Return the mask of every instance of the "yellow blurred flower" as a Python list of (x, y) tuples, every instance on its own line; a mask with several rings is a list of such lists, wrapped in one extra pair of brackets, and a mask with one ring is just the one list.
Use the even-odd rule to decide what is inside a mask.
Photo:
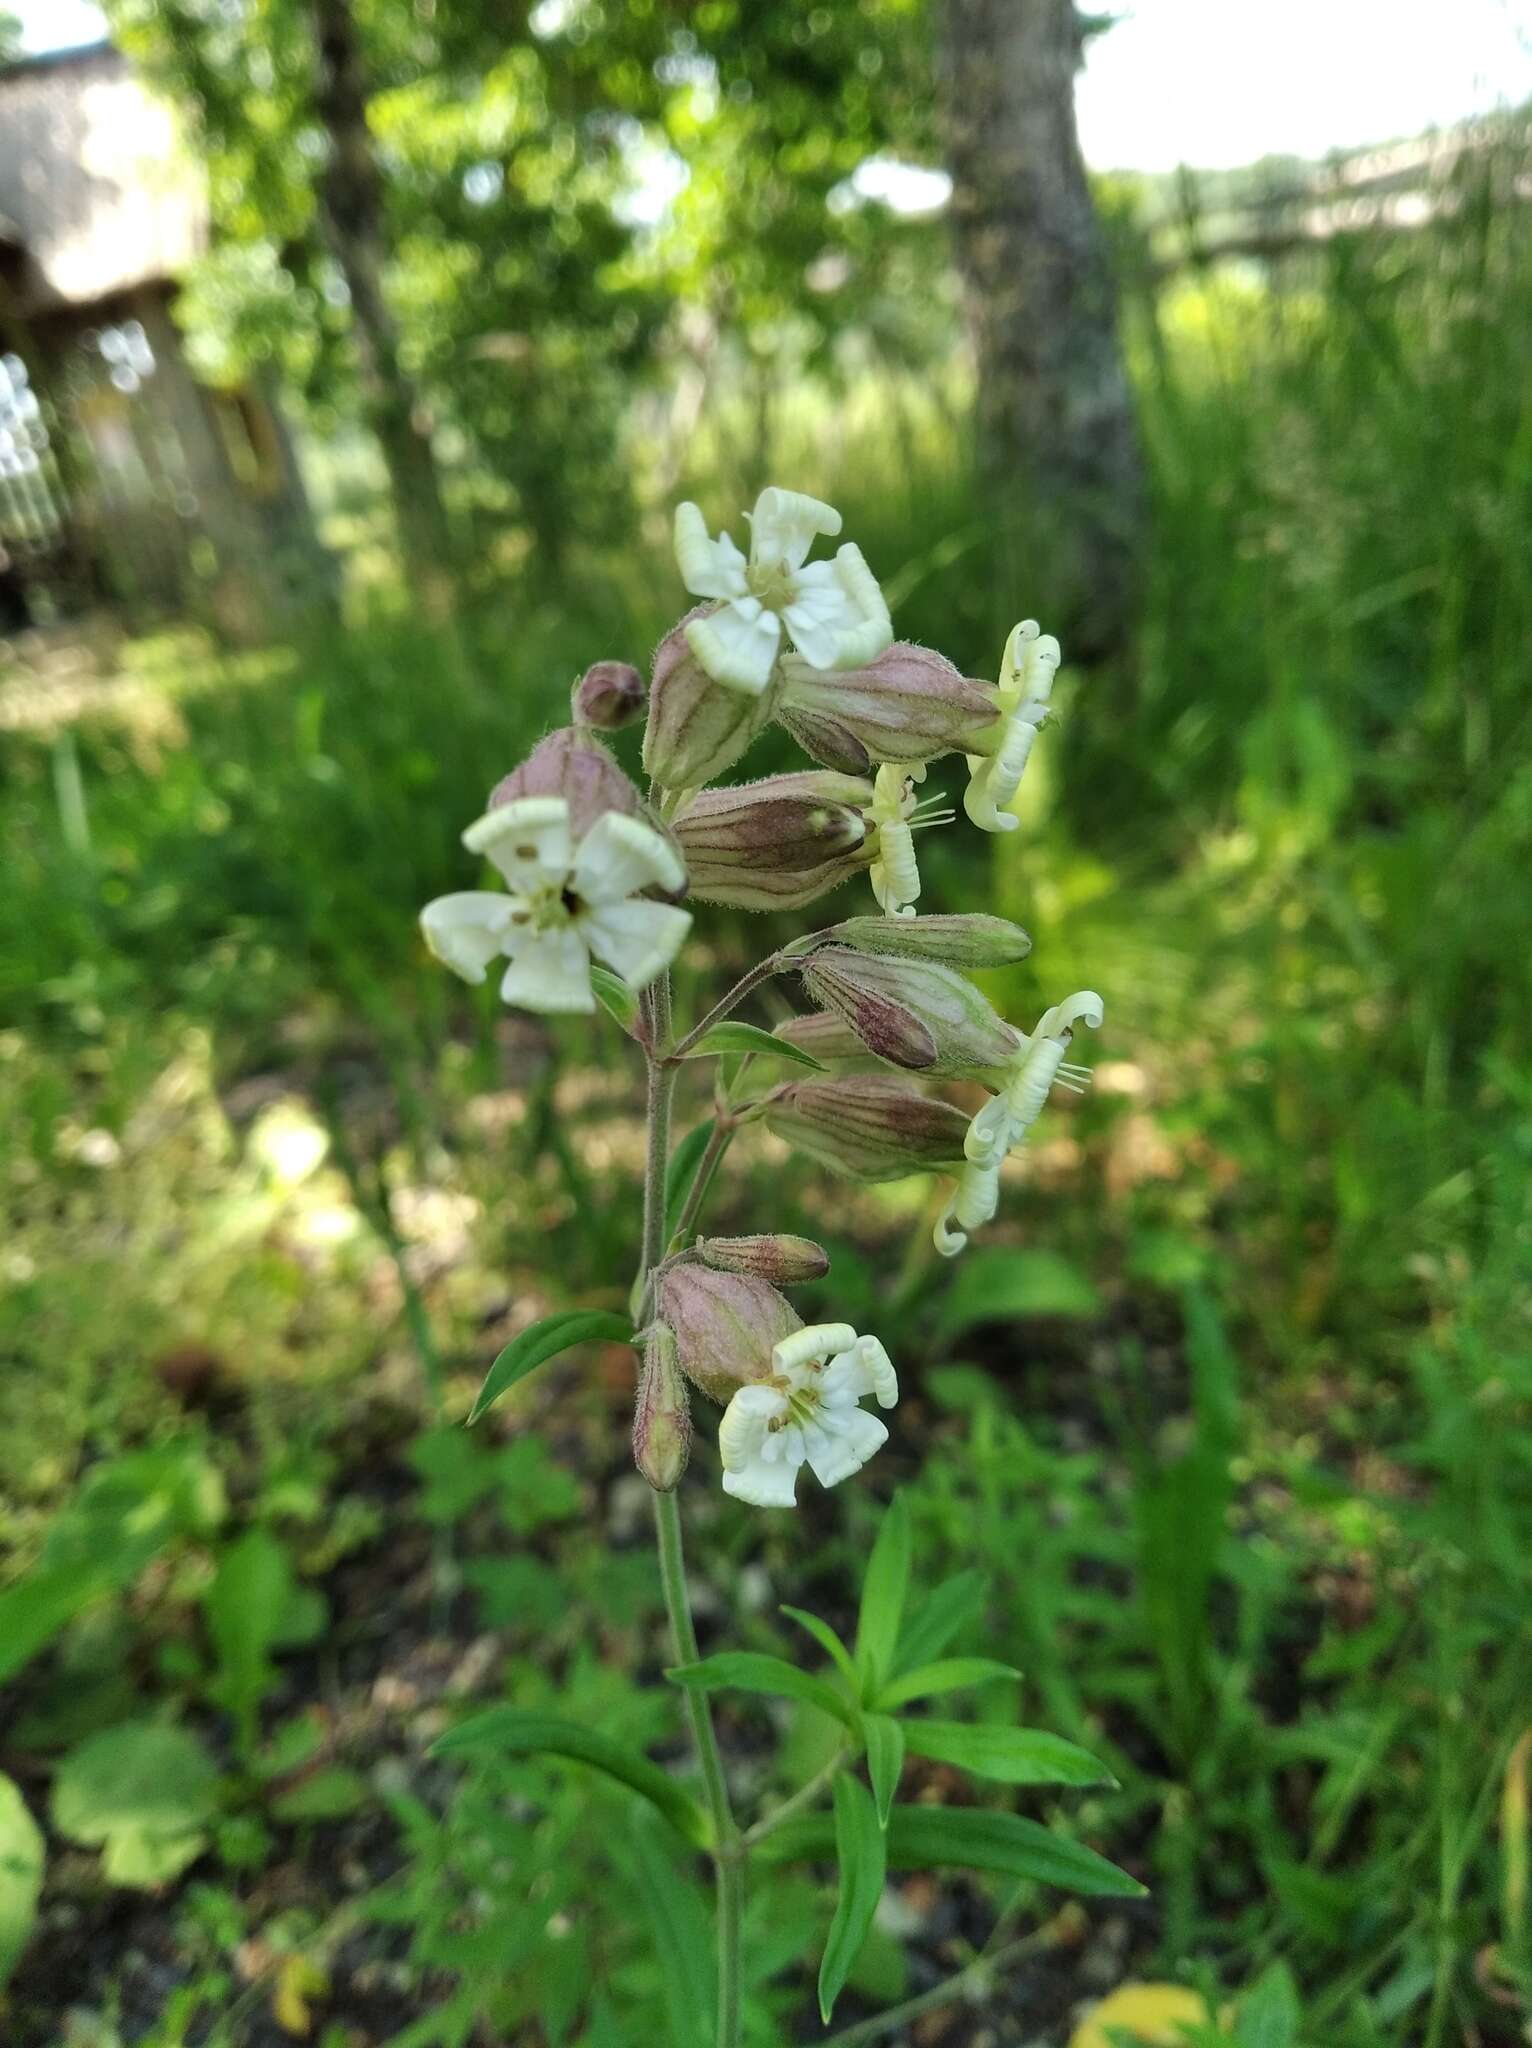
[(1094, 2008), (1070, 2038), (1069, 2048), (1118, 2048), (1118, 2035), (1158, 2048), (1180, 2048), (1187, 2028), (1208, 2025), (1213, 2017), (1202, 1997), (1186, 1987), (1164, 1983), (1122, 1984)]

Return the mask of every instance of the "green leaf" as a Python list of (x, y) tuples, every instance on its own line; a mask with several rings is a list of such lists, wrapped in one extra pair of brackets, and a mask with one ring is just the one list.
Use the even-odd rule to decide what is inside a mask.
[(707, 2048), (713, 2038), (715, 2021), (715, 1971), (713, 1931), (708, 1908), (692, 1877), (678, 1869), (651, 1817), (639, 1810), (633, 1814), (630, 1855), (619, 1842), (617, 1851), (649, 1926), (660, 1965), (667, 2020), (666, 2039), (681, 2048)]
[(828, 2024), (836, 2001), (871, 1925), (884, 1886), (886, 1871), (884, 1839), (871, 1798), (858, 1779), (844, 1772), (834, 1781), (834, 1828), (839, 1877), (837, 1901), (819, 1973), (818, 1994), (822, 2020)]
[[(269, 1655), (274, 1649), (312, 1639), (316, 1618), (306, 1590), (298, 1585), (286, 1548), (266, 1530), (253, 1527), (225, 1551), (203, 1598), (204, 1615), (218, 1664), (210, 1690), (212, 1697), (240, 1722), (243, 1739), (253, 1740), (253, 1716), (276, 1675)], [(322, 1630), (324, 1619), (322, 1608), (317, 1618)]]
[(817, 1708), (852, 1728), (857, 1714), (852, 1703), (824, 1681), (775, 1656), (752, 1652), (724, 1652), (687, 1666), (670, 1668), (665, 1675), (675, 1684), (706, 1692), (729, 1689), (794, 1699)]
[(673, 1150), (667, 1167), (665, 1196), (666, 1236), (668, 1242), (685, 1205), (702, 1158), (713, 1135), (716, 1120), (710, 1118), (687, 1134)]
[(272, 1814), (279, 1820), (290, 1823), (338, 1819), (357, 1812), (368, 1803), (372, 1795), (367, 1780), (355, 1771), (341, 1766), (329, 1766), (315, 1772), (275, 1798), (271, 1805)]
[(471, 1717), (435, 1742), (434, 1754), (469, 1755), (480, 1753), (503, 1756), (549, 1753), (588, 1764), (636, 1791), (660, 1812), (694, 1846), (706, 1846), (711, 1830), (701, 1806), (658, 1765), (596, 1732), (558, 1719), (508, 1707), (496, 1707)]
[[(943, 1807), (895, 1806), (886, 1835), (888, 1864), (894, 1868), (964, 1867), (1028, 1879), (1085, 1895), (1144, 1896), (1145, 1888), (1098, 1854), (1025, 1818), (1008, 1813)], [(764, 1862), (826, 1859), (831, 1845), (831, 1831), (826, 1816), (816, 1813), (787, 1822), (757, 1844), (754, 1854)]]
[(54, 1782), (50, 1811), (59, 1832), (87, 1846), (103, 1846), (103, 1873), (114, 1883), (146, 1887), (165, 1882), (186, 1867), (206, 1846), (205, 1824), (216, 1811), (219, 1773), (194, 1737), (179, 1728), (153, 1723), (126, 1723), (91, 1738), (66, 1757)]
[(904, 1723), (906, 1745), (913, 1753), (958, 1766), (979, 1776), (1004, 1783), (1078, 1786), (1115, 1785), (1116, 1781), (1099, 1761), (1077, 1746), (1045, 1731), (990, 1724), (912, 1718)]
[(911, 1543), (908, 1510), (902, 1494), (896, 1493), (884, 1516), (864, 1577), (855, 1646), (857, 1662), (872, 1693), (880, 1687), (890, 1670), (901, 1624), (909, 1576)]
[(691, 1059), (732, 1054), (755, 1054), (772, 1056), (819, 1072), (827, 1071), (823, 1062), (804, 1050), (760, 1028), (747, 1023), (730, 1021), (719, 1024), (705, 1034), (684, 1057)]
[(30, 1936), (35, 1919), (44, 1865), (43, 1836), (14, 1782), (0, 1774), (0, 1988), (7, 1981)]
[(984, 1574), (970, 1568), (943, 1581), (918, 1607), (899, 1643), (898, 1667), (903, 1670), (922, 1665), (937, 1657), (953, 1638), (979, 1622), (987, 1603), (988, 1583)]
[(959, 1657), (932, 1662), (907, 1672), (884, 1689), (877, 1701), (879, 1708), (889, 1711), (918, 1699), (958, 1689), (980, 1685), (999, 1679), (1018, 1680), (1022, 1674), (1014, 1667), (983, 1657)]
[(1049, 1251), (1007, 1251), (995, 1249), (975, 1253), (959, 1268), (943, 1302), (938, 1321), (939, 1335), (949, 1339), (983, 1323), (1031, 1316), (1090, 1317), (1100, 1312), (1100, 1299), (1087, 1277), (1071, 1262)]
[(631, 1035), (637, 1022), (639, 1007), (637, 996), (627, 984), (609, 970), (592, 961), (589, 969), (592, 991), (602, 1006), (624, 1030)]
[(872, 1713), (864, 1716), (864, 1737), (869, 1773), (875, 1798), (880, 1829), (886, 1827), (897, 1791), (905, 1754), (905, 1735), (900, 1723), (886, 1714)]
[(593, 1341), (629, 1343), (634, 1335), (630, 1318), (610, 1311), (570, 1310), (552, 1315), (527, 1328), (503, 1348), (490, 1367), (467, 1421), (474, 1424), (501, 1395), (545, 1361), (576, 1345)]
[(837, 1633), (819, 1618), (803, 1610), (785, 1604), (779, 1609), (783, 1614), (803, 1628), (824, 1648), (845, 1679), (854, 1696), (859, 1694), (861, 1681), (852, 1657)]
[(1296, 2048), (1301, 2021), (1301, 2010), (1298, 1993), (1291, 1971), (1285, 1963), (1278, 1961), (1268, 1967), (1239, 2001), (1233, 2035), (1240, 2048)]

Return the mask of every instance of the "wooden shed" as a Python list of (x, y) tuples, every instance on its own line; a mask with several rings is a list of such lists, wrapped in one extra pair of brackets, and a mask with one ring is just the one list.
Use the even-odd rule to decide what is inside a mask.
[(179, 277), (206, 245), (206, 200), (168, 107), (145, 88), (116, 49), (103, 45), (20, 62), (0, 71), (0, 632), (105, 605), (140, 615), (185, 609), (209, 615), (235, 633), (256, 632), (276, 601), (313, 592), (320, 557), (291, 443), (270, 395), (255, 388), (212, 389), (193, 378), (170, 312)]

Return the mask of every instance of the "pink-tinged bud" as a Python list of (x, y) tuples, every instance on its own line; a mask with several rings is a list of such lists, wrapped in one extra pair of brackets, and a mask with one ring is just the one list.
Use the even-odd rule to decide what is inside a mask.
[(660, 643), (653, 662), (643, 753), (645, 770), (656, 784), (671, 790), (698, 788), (716, 780), (737, 762), (771, 718), (775, 696), (773, 683), (755, 695), (718, 685), (701, 666), (685, 640), (684, 627), (710, 608), (697, 606)]
[(715, 1270), (760, 1278), (778, 1286), (807, 1282), (823, 1278), (830, 1270), (829, 1256), (813, 1241), (786, 1233), (728, 1238), (701, 1238), (694, 1248), (696, 1258)]
[(818, 770), (770, 777), (751, 784), (700, 791), (674, 821), (671, 832), (686, 864), (692, 897), (736, 908), (768, 910), (798, 908), (812, 902), (869, 864), (864, 810), (874, 796), (870, 782)]
[(677, 1486), (688, 1462), (693, 1431), (688, 1394), (679, 1369), (675, 1335), (661, 1323), (649, 1332), (645, 1345), (645, 1358), (638, 1383), (633, 1432), (635, 1465), (656, 1491), (669, 1492)]
[(858, 769), (864, 765), (853, 750), (878, 763), (921, 763), (955, 750), (972, 751), (974, 736), (995, 723), (1000, 711), (995, 686), (967, 679), (940, 653), (909, 643), (895, 642), (864, 668), (831, 672), (815, 670), (795, 654), (784, 657), (776, 715), (811, 756), (835, 767)]
[(688, 1261), (666, 1271), (658, 1284), (657, 1316), (673, 1332), (680, 1369), (705, 1395), (722, 1405), (742, 1384), (767, 1377), (772, 1372), (772, 1346), (802, 1325), (788, 1302), (764, 1279), (750, 1275), (718, 1272)]
[(559, 729), (540, 742), (522, 765), (503, 778), (489, 795), (490, 811), (519, 798), (557, 796), (568, 802), (571, 838), (577, 844), (599, 816), (614, 811), (636, 816), (642, 807), (638, 790), (600, 742), (587, 732), (571, 727)]
[(845, 946), (826, 946), (797, 963), (805, 988), (816, 1003), (842, 1017), (869, 1051), (896, 1065), (933, 1074), (963, 1073), (1004, 1067), (1021, 1045), (1021, 1037), (969, 981), (936, 962), (863, 953)]
[(571, 695), (571, 712), (575, 724), (610, 731), (622, 729), (643, 715), (647, 700), (645, 685), (639, 671), (630, 664), (605, 659), (592, 665), (574, 686)]
[(793, 1147), (836, 1173), (865, 1182), (890, 1181), (920, 1172), (955, 1169), (961, 1165), (969, 1120), (950, 1104), (920, 1094), (892, 1076), (869, 1074), (806, 1079), (774, 1092), (763, 1115), (768, 1128)]
[(851, 1059), (866, 1060), (870, 1057), (866, 1047), (843, 1018), (831, 1011), (808, 1013), (784, 1020), (774, 1027), (773, 1035), (825, 1062)]
[(1014, 964), (1025, 958), (1031, 950), (1030, 936), (1020, 927), (1006, 920), (985, 914), (942, 914), (916, 917), (863, 916), (843, 921), (821, 934), (826, 941), (850, 947), (862, 953), (932, 961), (953, 967), (980, 969)]

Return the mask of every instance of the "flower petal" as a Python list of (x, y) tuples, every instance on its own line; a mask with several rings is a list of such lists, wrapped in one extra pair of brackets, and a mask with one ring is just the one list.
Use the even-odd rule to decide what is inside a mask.
[(488, 964), (502, 951), (516, 906), (513, 898), (495, 891), (463, 891), (442, 896), (427, 904), (420, 914), (421, 930), (432, 953), (466, 980), (478, 984), (484, 981)]
[(778, 1462), (770, 1463), (756, 1460), (736, 1469), (726, 1469), (722, 1476), (722, 1488), (733, 1497), (759, 1507), (796, 1507), (795, 1487), (799, 1463)]
[(835, 536), (841, 531), (842, 517), (832, 506), (806, 495), (779, 487), (766, 487), (760, 494), (751, 516), (751, 562), (756, 564), (783, 563), (796, 570), (805, 560), (817, 535)]
[(708, 675), (724, 687), (756, 695), (764, 689), (771, 676), (781, 636), (781, 623), (776, 613), (759, 609), (753, 619), (729, 603), (716, 611), (689, 622), (683, 630), (688, 646)]
[(673, 893), (685, 887), (685, 867), (673, 846), (653, 827), (619, 812), (607, 812), (597, 819), (584, 836), (572, 862), (572, 886), (584, 903), (594, 906), (614, 904), (651, 886)]
[(857, 1342), (857, 1333), (848, 1323), (804, 1326), (777, 1342), (773, 1348), (772, 1357), (775, 1371), (788, 1375), (796, 1368), (848, 1350)]
[(644, 988), (674, 960), (692, 923), (691, 914), (675, 906), (631, 898), (623, 902), (599, 905), (582, 914), (577, 922), (592, 952), (633, 989)]
[(571, 857), (568, 804), (562, 796), (540, 796), (515, 799), (486, 813), (463, 831), (462, 842), (470, 851), (488, 858), (513, 888), (567, 874)]
[(596, 1007), (590, 981), (588, 949), (577, 928), (572, 923), (550, 930), (517, 934), (514, 954), (501, 981), (500, 995), (507, 1004), (543, 1013), (591, 1013)]
[(843, 627), (839, 651), (834, 666), (847, 670), (868, 664), (892, 644), (893, 634), (891, 618), (880, 587), (856, 544), (847, 543), (838, 550), (834, 565), (836, 578), (858, 623), (853, 627)]
[(706, 598), (728, 598), (742, 595), (746, 589), (746, 558), (726, 532), (715, 540), (709, 535), (701, 509), (693, 503), (685, 502), (676, 507), (673, 532), (675, 553), (684, 585), (692, 594)]
[(860, 1409), (854, 1409), (823, 1423), (818, 1429), (806, 1433), (807, 1461), (822, 1486), (832, 1487), (859, 1470), (888, 1439), (888, 1430), (880, 1420)]

